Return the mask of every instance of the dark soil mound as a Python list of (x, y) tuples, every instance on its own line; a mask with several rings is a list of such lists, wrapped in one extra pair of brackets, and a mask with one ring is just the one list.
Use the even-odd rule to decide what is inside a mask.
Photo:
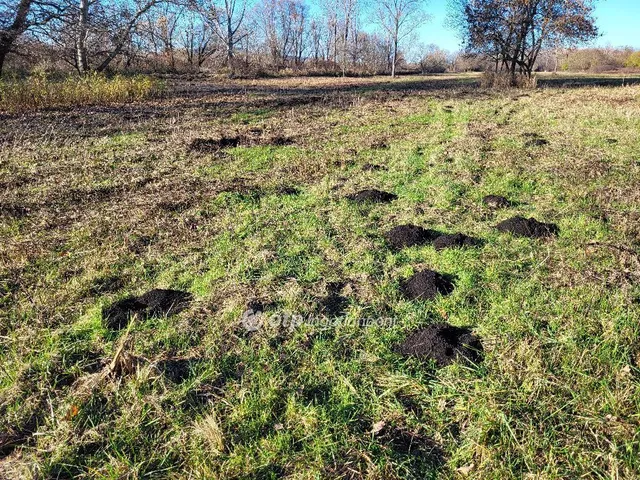
[(275, 308), (276, 304), (273, 302), (256, 299), (252, 299), (246, 303), (246, 309), (251, 310), (255, 313), (263, 312), (266, 310)]
[(127, 326), (132, 316), (136, 314), (144, 314), (146, 305), (134, 297), (128, 297), (117, 302), (108, 307), (102, 309), (102, 314), (103, 322), (106, 328), (113, 330), (121, 330)]
[(389, 147), (388, 143), (384, 140), (375, 140), (370, 144), (370, 148), (375, 150), (384, 149), (388, 149)]
[(539, 147), (544, 146), (549, 144), (548, 140), (547, 140), (543, 138), (533, 138), (529, 140), (525, 143), (526, 148), (527, 147)]
[(31, 209), (30, 207), (20, 205), (12, 204), (0, 204), (0, 216), (5, 216), (18, 219), (24, 218), (26, 216), (30, 213)]
[(142, 318), (147, 318), (151, 316), (165, 315), (167, 316), (176, 314), (187, 308), (192, 299), (191, 293), (175, 290), (154, 289), (138, 297), (128, 297), (116, 302), (102, 310), (102, 316), (105, 327), (114, 330), (119, 330), (125, 328), (128, 324), (132, 316), (137, 314)]
[(522, 237), (539, 238), (557, 235), (559, 231), (557, 225), (549, 223), (543, 223), (531, 218), (527, 219), (523, 217), (517, 216), (499, 223), (496, 227), (499, 231), (512, 233), (513, 235)]
[(192, 202), (188, 201), (178, 201), (176, 202), (162, 201), (157, 204), (158, 208), (166, 212), (175, 213), (182, 213), (186, 211), (192, 207)]
[(186, 309), (193, 298), (190, 293), (177, 290), (154, 289), (140, 296), (137, 300), (145, 305), (149, 315), (171, 315), (176, 314)]
[(437, 272), (430, 270), (425, 270), (415, 274), (403, 283), (401, 288), (404, 295), (411, 300), (432, 300), (439, 294), (444, 296), (449, 294), (454, 290), (454, 286), (451, 280)]
[(362, 170), (365, 171), (384, 171), (389, 170), (385, 166), (368, 163), (367, 163), (362, 166)]
[(295, 142), (292, 138), (280, 136), (275, 136), (268, 139), (265, 143), (266, 145), (277, 146), (286, 146), (293, 145)]
[(172, 358), (159, 361), (156, 365), (157, 369), (167, 378), (174, 383), (179, 384), (183, 382), (189, 378), (197, 367), (203, 363), (202, 359), (198, 358)]
[(232, 148), (240, 145), (241, 141), (240, 137), (223, 137), (219, 139), (209, 139), (197, 138), (193, 140), (189, 146), (189, 151), (201, 153), (214, 153), (224, 148)]
[(280, 195), (285, 195), (287, 196), (296, 195), (300, 194), (300, 190), (296, 187), (288, 186), (281, 186), (276, 189), (276, 193)]
[(329, 295), (318, 300), (318, 304), (320, 312), (328, 317), (339, 317), (343, 315), (347, 308), (349, 303), (348, 299), (346, 297), (339, 295), (332, 291)]
[(486, 195), (481, 201), (488, 207), (497, 209), (502, 208), (507, 208), (512, 205), (509, 200), (504, 197), (496, 195)]
[(454, 248), (471, 247), (476, 246), (480, 244), (480, 240), (466, 235), (461, 233), (455, 234), (448, 234), (442, 235), (435, 239), (433, 243), (436, 250), (442, 250), (448, 248)]
[(434, 360), (438, 367), (443, 367), (460, 360), (469, 363), (478, 363), (482, 358), (482, 345), (479, 338), (471, 333), (469, 329), (456, 327), (445, 323), (437, 323), (415, 332), (407, 337), (403, 343), (398, 346), (398, 352), (407, 356), (413, 356), (423, 360)]
[(388, 244), (394, 249), (398, 250), (417, 245), (421, 245), (429, 243), (433, 241), (441, 235), (441, 233), (434, 230), (427, 229), (413, 225), (402, 225), (393, 228), (385, 234), (385, 238)]
[(387, 203), (397, 199), (397, 195), (391, 193), (378, 190), (374, 189), (367, 189), (347, 196), (346, 198), (357, 203)]

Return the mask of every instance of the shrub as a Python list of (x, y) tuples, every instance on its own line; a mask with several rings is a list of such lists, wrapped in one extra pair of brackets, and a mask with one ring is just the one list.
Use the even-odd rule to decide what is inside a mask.
[(522, 88), (533, 89), (537, 88), (537, 77), (535, 76), (530, 77), (524, 74), (518, 74), (514, 77), (507, 72), (496, 72), (488, 71), (483, 73), (481, 80), (481, 86), (484, 88), (505, 89), (512, 88)]
[(630, 54), (625, 61), (625, 67), (632, 68), (640, 68), (640, 51), (637, 51)]
[(96, 74), (80, 77), (70, 76), (60, 80), (54, 80), (41, 72), (22, 80), (17, 79), (0, 81), (0, 110), (14, 113), (54, 107), (65, 107), (125, 103), (142, 100), (158, 94), (163, 88), (163, 83), (146, 76), (127, 77), (118, 75), (111, 78)]

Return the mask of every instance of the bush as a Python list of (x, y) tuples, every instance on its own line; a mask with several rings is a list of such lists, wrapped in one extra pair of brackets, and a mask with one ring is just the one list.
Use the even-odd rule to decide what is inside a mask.
[(81, 77), (71, 76), (61, 80), (52, 80), (44, 73), (39, 73), (22, 80), (15, 79), (0, 81), (0, 111), (5, 111), (13, 113), (55, 107), (66, 107), (104, 104), (125, 103), (142, 100), (158, 94), (163, 88), (163, 83), (146, 76), (125, 77), (120, 75), (110, 78), (96, 74)]
[(484, 88), (505, 89), (512, 88), (524, 88), (533, 89), (537, 88), (537, 77), (535, 76), (530, 77), (524, 74), (518, 74), (514, 77), (507, 72), (494, 72), (488, 71), (483, 73), (481, 80), (481, 86)]
[(637, 51), (630, 54), (625, 61), (625, 67), (632, 68), (640, 68), (640, 51)]

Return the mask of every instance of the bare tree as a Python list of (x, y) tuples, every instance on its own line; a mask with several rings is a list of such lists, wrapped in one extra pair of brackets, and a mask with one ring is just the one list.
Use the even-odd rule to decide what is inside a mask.
[(102, 72), (109, 68), (112, 62), (135, 44), (133, 39), (145, 15), (155, 7), (167, 2), (169, 0), (55, 0), (65, 6), (63, 15), (59, 15), (41, 32), (63, 51), (68, 62), (74, 66), (81, 75), (91, 71)]
[(233, 75), (234, 67), (233, 62), (235, 49), (245, 38), (249, 33), (242, 28), (246, 17), (247, 9), (247, 0), (197, 0), (200, 6), (200, 10), (218, 38), (225, 44), (227, 64)]
[(144, 51), (153, 53), (154, 57), (162, 59), (162, 64), (166, 67), (167, 63), (170, 70), (176, 71), (176, 50), (178, 46), (180, 32), (188, 28), (183, 22), (186, 12), (186, 6), (171, 2), (167, 2), (157, 8), (146, 14), (138, 29), (138, 33), (141, 38), (139, 45)]
[(301, 63), (303, 54), (306, 47), (307, 23), (307, 9), (303, 2), (296, 0), (266, 0), (258, 12), (258, 23), (261, 27), (267, 48), (270, 53), (272, 64), (276, 67), (285, 66), (290, 59), (297, 65)]
[(220, 51), (220, 44), (217, 37), (207, 22), (196, 12), (190, 12), (188, 15), (188, 20), (182, 32), (181, 44), (185, 51), (187, 56), (187, 62), (200, 68), (204, 63), (208, 59)]
[(593, 15), (596, 0), (454, 0), (451, 15), (451, 23), (459, 30), (467, 52), (485, 55), (494, 60), (496, 68), (508, 72), (514, 83), (517, 72), (531, 76), (538, 56), (544, 47), (553, 48), (581, 43), (596, 38), (598, 34)]
[(359, 5), (358, 0), (323, 0), (321, 4), (328, 31), (327, 51), (328, 55), (335, 65), (340, 65), (343, 75), (345, 75), (348, 66), (350, 39), (355, 30), (354, 25), (354, 21), (359, 12)]
[(350, 34), (352, 35), (355, 30), (353, 23), (357, 16), (358, 12), (358, 0), (340, 0), (338, 3), (341, 20), (341, 53), (342, 75), (345, 76), (347, 67), (348, 55), (348, 49)]
[(381, 0), (376, 3), (376, 8), (374, 14), (374, 21), (389, 37), (392, 48), (391, 57), (391, 76), (395, 78), (399, 48), (402, 41), (419, 27), (428, 21), (429, 17), (425, 11), (427, 0)]

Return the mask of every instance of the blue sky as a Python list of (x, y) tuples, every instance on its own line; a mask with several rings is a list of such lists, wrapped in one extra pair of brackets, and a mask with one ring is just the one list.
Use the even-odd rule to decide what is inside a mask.
[[(596, 10), (597, 24), (602, 35), (594, 44), (602, 46), (631, 46), (640, 49), (640, 0), (599, 0)], [(428, 9), (432, 17), (431, 22), (421, 29), (419, 37), (424, 44), (433, 44), (450, 51), (459, 50), (459, 41), (454, 32), (444, 26), (447, 11), (446, 0), (431, 0)]]

